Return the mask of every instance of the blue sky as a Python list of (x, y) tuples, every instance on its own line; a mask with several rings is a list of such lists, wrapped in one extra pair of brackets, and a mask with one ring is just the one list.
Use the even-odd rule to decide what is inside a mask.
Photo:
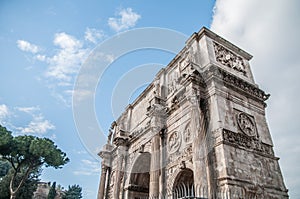
[[(297, 50), (299, 46), (299, 15), (297, 10), (300, 6), (296, 0), (274, 2), (269, 0), (262, 3), (258, 0), (239, 1), (235, 0), (211, 1), (142, 1), (138, 0), (124, 1), (30, 1), (2, 0), (0, 4), (0, 72), (1, 76), (0, 95), (0, 123), (6, 126), (17, 134), (32, 134), (53, 139), (60, 148), (66, 152), (72, 161), (61, 170), (48, 168), (43, 171), (42, 181), (55, 181), (65, 187), (71, 184), (80, 184), (83, 188), (84, 198), (95, 198), (99, 181), (99, 161), (95, 159), (96, 152), (88, 151), (90, 145), (81, 141), (73, 118), (72, 99), (73, 88), (78, 72), (93, 49), (102, 42), (108, 40), (118, 33), (136, 28), (155, 27), (174, 30), (188, 36), (205, 26), (210, 28), (250, 53), (254, 56), (251, 65), (257, 83), (267, 92), (272, 94), (268, 101), (267, 116), (275, 146), (275, 153), (281, 158), (280, 163), (291, 198), (300, 198), (299, 186), (300, 182), (296, 177), (300, 176), (299, 161), (299, 124), (298, 91), (300, 83), (298, 78), (300, 61)], [(111, 108), (112, 91), (122, 77), (135, 67), (147, 64), (153, 65), (147, 76), (153, 77), (156, 71), (171, 60), (174, 54), (162, 51), (150, 49), (127, 54), (117, 59), (113, 55), (105, 58), (112, 62), (101, 79), (95, 93), (95, 107), (96, 115), (103, 131), (107, 130), (114, 119)], [(133, 98), (141, 89), (132, 90)]]

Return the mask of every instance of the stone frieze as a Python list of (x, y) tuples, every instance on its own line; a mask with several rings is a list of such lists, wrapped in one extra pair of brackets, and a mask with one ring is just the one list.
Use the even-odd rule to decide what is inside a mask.
[(236, 133), (226, 129), (223, 129), (223, 140), (225, 144), (230, 144), (252, 150), (263, 153), (267, 155), (275, 156), (274, 155), (272, 147), (272, 146), (266, 144), (258, 140), (253, 137), (248, 136), (240, 133)]

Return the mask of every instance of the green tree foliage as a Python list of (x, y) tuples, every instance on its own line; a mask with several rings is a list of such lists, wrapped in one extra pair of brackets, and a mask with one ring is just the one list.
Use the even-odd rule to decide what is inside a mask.
[[(43, 166), (49, 167), (60, 168), (69, 161), (65, 153), (60, 150), (54, 143), (53, 141), (47, 138), (41, 138), (34, 136), (27, 135), (17, 136), (14, 137), (10, 131), (0, 125), (0, 152), (1, 158), (8, 161), (11, 165), (13, 169), (13, 175), (11, 179), (9, 184), (10, 194), (10, 198), (13, 199), (15, 198), (17, 193), (25, 182), (32, 171)], [(18, 174), (22, 174), (21, 181), (17, 184), (17, 178)]]
[(47, 199), (54, 199), (56, 195), (56, 182), (53, 182), (53, 183), (49, 191)]
[(10, 165), (8, 161), (2, 161), (0, 158), (0, 179), (7, 174), (10, 168)]
[(78, 185), (71, 185), (73, 186), (69, 186), (67, 192), (66, 190), (63, 196), (62, 199), (78, 199), (82, 198), (82, 188)]
[[(16, 196), (16, 198), (21, 199), (25, 199), (32, 198), (33, 195), (36, 190), (38, 181), (39, 181), (40, 171), (38, 170), (31, 172), (28, 177), (25, 181), (22, 187), (21, 186)], [(14, 170), (12, 169), (10, 169), (10, 170), (5, 177), (3, 177), (0, 183), (0, 199), (9, 199), (10, 197), (10, 193), (9, 186), (11, 179), (12, 178), (14, 174)], [(15, 183), (20, 183), (24, 174), (24, 171), (23, 171), (17, 175), (15, 181), (17, 182)]]

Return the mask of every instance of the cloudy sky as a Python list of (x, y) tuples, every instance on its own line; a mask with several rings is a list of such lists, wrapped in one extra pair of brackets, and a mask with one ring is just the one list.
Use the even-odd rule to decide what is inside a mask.
[[(30, 134), (52, 138), (68, 155), (72, 161), (61, 170), (45, 169), (42, 176), (43, 181), (54, 181), (66, 187), (70, 184), (81, 184), (85, 198), (95, 198), (99, 180), (99, 161), (95, 157), (96, 151), (91, 150), (76, 128), (76, 124), (73, 119), (72, 98), (74, 83), (81, 67), (95, 47), (122, 32), (136, 28), (155, 27), (173, 30), (188, 36), (205, 26), (210, 28), (217, 33), (253, 55), (251, 65), (257, 85), (272, 96), (268, 101), (267, 116), (275, 147), (275, 154), (280, 157), (280, 164), (291, 198), (300, 198), (300, 165), (300, 134), (296, 131), (300, 128), (299, 118), (298, 95), (300, 88), (299, 78), (300, 72), (299, 40), (300, 30), (299, 1), (295, 0), (262, 1), (252, 0), (188, 1), (161, 2), (157, 1), (102, 1), (98, 0), (80, 1), (14, 1), (0, 1), (0, 72), (1, 76), (0, 95), (0, 123), (19, 135)], [(111, 108), (111, 96), (117, 81), (135, 66), (152, 63), (158, 66), (167, 64), (175, 54), (158, 51), (145, 50), (141, 52), (130, 53), (118, 59), (112, 54), (104, 57), (109, 63), (114, 62), (99, 82), (100, 86), (95, 93), (95, 111), (102, 128), (105, 132), (114, 118)], [(160, 68), (156, 67), (155, 72)]]

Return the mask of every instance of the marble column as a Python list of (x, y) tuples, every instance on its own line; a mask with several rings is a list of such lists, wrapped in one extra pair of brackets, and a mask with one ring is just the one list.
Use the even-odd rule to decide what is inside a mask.
[(151, 155), (150, 174), (150, 178), (149, 197), (152, 198), (158, 198), (159, 196), (159, 183), (160, 175), (159, 177), (160, 161), (160, 137), (158, 133), (152, 138), (151, 149)]
[(107, 171), (108, 167), (106, 165), (102, 164), (101, 167), (101, 173), (100, 182), (99, 186), (98, 195), (97, 199), (104, 199), (104, 195), (105, 187), (106, 179)]
[(161, 153), (160, 162), (160, 197), (158, 198), (164, 198), (166, 196), (167, 192), (166, 174), (167, 155), (166, 146), (165, 129), (162, 129), (160, 133), (161, 142), (160, 143), (160, 149)]
[(123, 170), (122, 166), (124, 157), (122, 153), (123, 152), (121, 151), (126, 149), (121, 149), (124, 147), (119, 147), (118, 150), (118, 159), (116, 171), (114, 188), (114, 199), (119, 199), (120, 193), (121, 181), (121, 177)]
[(108, 175), (107, 179), (106, 184), (105, 199), (109, 199), (108, 198), (110, 187), (111, 177), (110, 179), (111, 173), (111, 167), (108, 167), (107, 172), (107, 177)]
[(194, 179), (195, 193), (197, 197), (202, 197), (207, 198), (208, 191), (207, 188), (207, 164), (206, 166), (207, 161), (206, 138), (206, 131), (205, 118), (200, 108), (199, 97), (195, 94), (191, 94), (193, 95), (189, 96), (191, 115), (191, 123), (190, 121), (191, 132), (193, 132), (193, 145), (192, 143), (193, 151), (193, 159), (194, 175)]

